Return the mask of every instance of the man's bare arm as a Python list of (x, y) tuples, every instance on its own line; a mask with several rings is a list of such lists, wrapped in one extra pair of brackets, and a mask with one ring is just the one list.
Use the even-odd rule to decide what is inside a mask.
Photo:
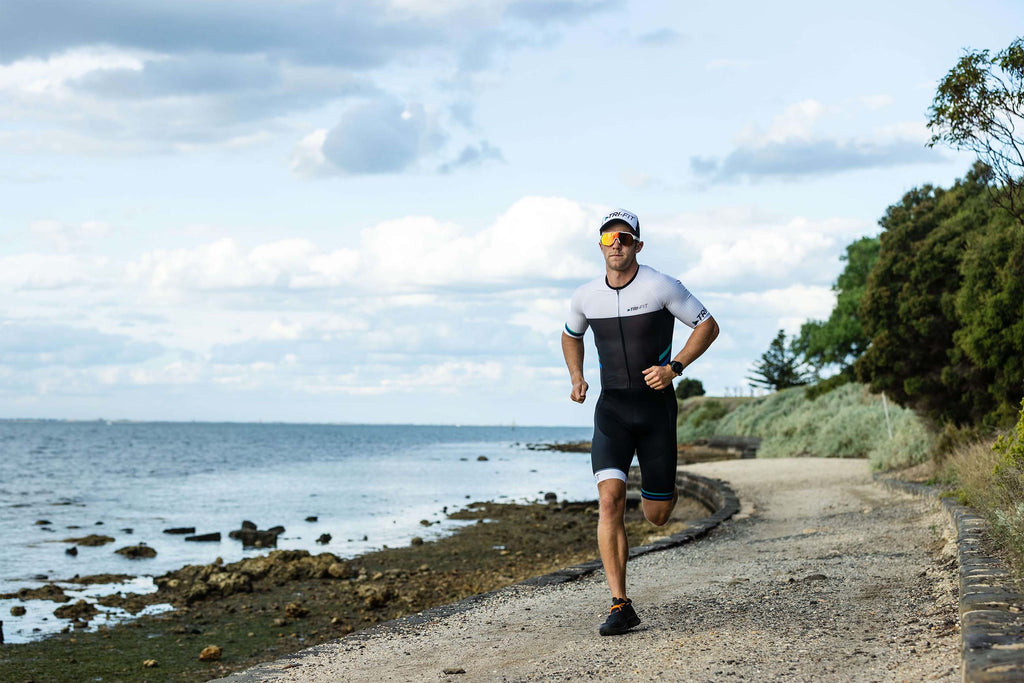
[(580, 404), (585, 401), (588, 386), (583, 376), (584, 344), (583, 340), (572, 337), (562, 331), (561, 344), (566, 365), (569, 371), (572, 387), (570, 399)]
[[(713, 316), (709, 318), (693, 329), (682, 350), (672, 359), (682, 364), (684, 368), (688, 366), (696, 360), (707, 350), (717, 337), (719, 333), (719, 327)], [(675, 374), (667, 364), (663, 366), (651, 366), (643, 371), (645, 382), (652, 388), (660, 390), (671, 386)]]
[(683, 348), (674, 359), (686, 367), (695, 361), (706, 351), (719, 335), (720, 330), (716, 321), (712, 316), (707, 320), (693, 329)]

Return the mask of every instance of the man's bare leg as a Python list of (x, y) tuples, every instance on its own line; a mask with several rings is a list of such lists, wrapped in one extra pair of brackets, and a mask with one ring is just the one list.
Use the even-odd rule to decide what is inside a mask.
[(628, 557), (628, 542), (624, 522), (624, 516), (626, 496), (626, 483), (618, 479), (607, 479), (598, 483), (599, 502), (598, 540), (600, 553), (608, 585), (614, 598), (626, 599), (626, 565)]
[(644, 498), (642, 501), (642, 507), (645, 518), (650, 522), (656, 526), (662, 526), (668, 522), (672, 512), (678, 501), (678, 488), (675, 488), (673, 498), (669, 501), (657, 501)]

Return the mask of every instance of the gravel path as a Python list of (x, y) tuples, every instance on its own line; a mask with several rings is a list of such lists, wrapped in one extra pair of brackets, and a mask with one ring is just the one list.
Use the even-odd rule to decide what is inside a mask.
[(377, 680), (381, 681), (670, 680), (703, 681), (784, 679), (795, 681), (882, 681), (959, 680), (959, 658), (955, 554), (948, 523), (934, 503), (873, 484), (865, 461), (821, 459), (733, 460), (687, 467), (688, 471), (729, 481), (743, 503), (741, 514), (698, 542), (634, 559), (629, 566), (630, 594), (643, 623), (626, 636), (603, 638), (596, 634), (609, 600), (601, 571), (573, 583), (540, 587), (517, 586), (489, 597), (472, 608), (425, 624), (381, 629), (348, 637), (226, 678), (227, 682)]

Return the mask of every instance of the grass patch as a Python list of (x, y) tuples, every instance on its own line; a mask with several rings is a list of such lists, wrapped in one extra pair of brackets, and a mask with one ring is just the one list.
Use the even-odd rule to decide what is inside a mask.
[(696, 396), (685, 399), (680, 402), (677, 420), (677, 442), (683, 444), (690, 443), (699, 439), (707, 438), (718, 434), (715, 427), (721, 419), (739, 407), (756, 399), (748, 397), (718, 397)]
[(849, 382), (812, 400), (808, 398), (806, 387), (796, 387), (728, 406), (724, 413), (721, 406), (706, 406), (711, 402), (729, 400), (704, 398), (705, 403), (694, 407), (684, 414), (682, 408), (676, 434), (682, 442), (719, 435), (757, 436), (763, 438), (758, 457), (818, 456), (822, 457), (867, 458), (873, 470), (887, 470), (908, 467), (926, 461), (932, 452), (935, 438), (913, 412), (889, 402), (888, 407), (892, 433), (890, 438), (881, 397), (870, 393), (864, 385)]
[(1017, 577), (1024, 577), (1024, 403), (1018, 421), (1013, 430), (996, 438), (980, 439), (957, 446), (946, 460), (946, 470), (958, 484), (956, 491), (958, 501), (974, 509), (989, 521), (991, 537), (1004, 552)]

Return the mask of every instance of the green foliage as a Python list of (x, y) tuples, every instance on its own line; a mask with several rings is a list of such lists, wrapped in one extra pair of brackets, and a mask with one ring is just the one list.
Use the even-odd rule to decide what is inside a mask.
[(754, 376), (748, 378), (752, 385), (776, 390), (805, 385), (809, 382), (811, 375), (806, 369), (805, 365), (791, 343), (787, 344), (785, 332), (780, 329), (761, 359), (753, 368)]
[(985, 389), (993, 407), (986, 419), (990, 424), (1001, 425), (1013, 423), (1017, 403), (1024, 394), (1024, 231), (1006, 212), (994, 211), (984, 229), (973, 236), (961, 263), (962, 285), (956, 296), (955, 311), (961, 327), (953, 333), (955, 348), (951, 355), (978, 368), (985, 379)]
[(1019, 568), (1024, 567), (1024, 401), (1022, 401), (1018, 420), (1015, 427), (1009, 432), (998, 437), (992, 445), (991, 454), (996, 461), (990, 475), (979, 480), (976, 473), (968, 494), (971, 504), (980, 508), (990, 521), (993, 534), (999, 543), (1011, 551)]
[(702, 396), (706, 393), (701, 381), (693, 378), (682, 378), (676, 386), (675, 391), (677, 399), (681, 400), (695, 396)]
[(813, 400), (855, 380), (852, 370), (848, 367), (846, 370), (821, 381), (807, 388), (806, 396), (809, 400)]
[(1024, 220), (1024, 206), (1021, 201), (1021, 189), (1024, 178), (1024, 137), (1019, 129), (1024, 112), (1024, 39), (1018, 38), (992, 58), (988, 50), (968, 51), (941, 81), (931, 107), (928, 125), (933, 134), (929, 144), (933, 146), (941, 142), (956, 149), (973, 151), (1005, 190), (995, 197), (1000, 204), (1019, 220)]
[(879, 257), (880, 243), (878, 237), (864, 237), (847, 246), (846, 253), (841, 259), (847, 263), (832, 288), (836, 295), (836, 304), (829, 318), (825, 321), (812, 320), (804, 323), (799, 334), (793, 343), (793, 349), (804, 357), (807, 362), (819, 370), (827, 366), (837, 366), (841, 372), (849, 367), (866, 349), (870, 341), (861, 323), (859, 307), (867, 285), (868, 277)]
[(993, 445), (993, 451), (1000, 457), (1000, 466), (996, 469), (1009, 470), (1019, 479), (1024, 473), (1024, 401), (1022, 401), (1018, 419), (1015, 428), (1009, 433), (999, 436)]
[[(965, 280), (982, 282), (986, 276), (978, 262), (965, 257), (998, 220), (993, 214), (1005, 214), (985, 197), (988, 175), (978, 164), (949, 190), (927, 186), (909, 191), (900, 202), (888, 208), (880, 223), (883, 228), (878, 261), (869, 276), (860, 311), (865, 330), (872, 342), (855, 365), (856, 375), (876, 392), (884, 392), (904, 406), (912, 407), (938, 423), (968, 424), (981, 421), (998, 408), (997, 398), (989, 391), (998, 370), (996, 362), (978, 363), (956, 340), (977, 340), (977, 334), (990, 334), (993, 328), (987, 313), (979, 313), (971, 332), (963, 332), (959, 311), (976, 303), (962, 288)], [(996, 356), (1005, 364), (1008, 357), (1019, 358), (1022, 352), (1019, 337), (1010, 344), (1002, 343)], [(1008, 307), (1024, 311), (1024, 297)]]
[(924, 424), (911, 410), (889, 405), (894, 438), (889, 439), (881, 398), (870, 393), (864, 385), (849, 383), (813, 401), (806, 399), (806, 389), (800, 387), (792, 388), (742, 404), (713, 425), (713, 432), (707, 435), (730, 435), (759, 436), (763, 439), (757, 457), (821, 456), (826, 457), (868, 458), (872, 469), (883, 470), (909, 466), (928, 460), (934, 438)]
[(699, 402), (691, 410), (681, 411), (680, 418), (677, 422), (677, 443), (688, 443), (701, 438), (707, 438), (715, 433), (714, 428), (716, 423), (729, 412), (729, 408), (723, 400), (707, 399)]

